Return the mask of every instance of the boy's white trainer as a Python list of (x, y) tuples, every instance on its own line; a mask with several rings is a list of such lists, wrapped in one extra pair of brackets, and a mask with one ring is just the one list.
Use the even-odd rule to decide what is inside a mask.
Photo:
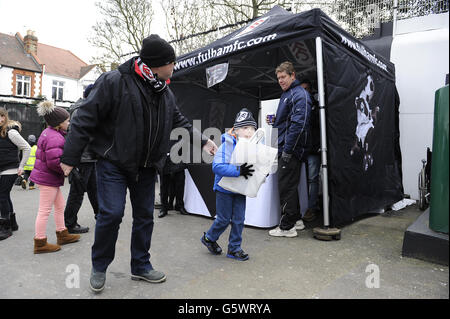
[(298, 235), (296, 230), (294, 225), (294, 227), (288, 230), (283, 230), (278, 227), (269, 231), (269, 235), (271, 236), (280, 237), (295, 237)]
[(305, 226), (303, 220), (298, 220), (295, 225), (295, 229), (298, 230), (304, 230), (305, 228)]

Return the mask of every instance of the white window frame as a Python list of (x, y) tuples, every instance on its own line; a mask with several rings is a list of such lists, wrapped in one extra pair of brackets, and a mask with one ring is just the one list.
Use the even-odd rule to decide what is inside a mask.
[[(63, 81), (53, 80), (52, 83), (52, 99), (58, 101), (63, 101), (64, 95), (64, 88), (65, 82)], [(53, 91), (55, 87), (56, 89), (56, 93), (54, 96)], [(62, 91), (59, 90), (61, 89)], [(61, 95), (63, 96), (60, 96)]]
[[(16, 96), (20, 96), (29, 97), (31, 96), (31, 76), (20, 74), (16, 74)], [(19, 88), (21, 91), (20, 95), (19, 93)]]

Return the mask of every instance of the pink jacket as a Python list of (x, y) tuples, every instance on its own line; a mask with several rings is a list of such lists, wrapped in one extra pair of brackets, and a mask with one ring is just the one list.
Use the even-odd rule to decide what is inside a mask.
[(36, 155), (36, 161), (30, 177), (33, 182), (39, 185), (58, 187), (64, 185), (64, 174), (60, 166), (60, 156), (62, 155), (65, 141), (65, 132), (56, 130), (51, 127), (47, 127), (41, 134), (38, 140)]

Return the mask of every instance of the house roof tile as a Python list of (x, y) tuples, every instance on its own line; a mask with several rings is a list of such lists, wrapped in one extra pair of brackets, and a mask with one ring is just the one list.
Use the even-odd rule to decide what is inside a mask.
[(46, 44), (38, 43), (37, 51), (37, 55), (41, 63), (45, 64), (45, 72), (52, 74), (76, 79), (80, 79), (84, 75), (82, 71), (89, 67), (86, 63), (76, 56), (70, 51), (54, 47)]
[(76, 56), (71, 51), (44, 44), (38, 42), (36, 60), (32, 56), (24, 51), (23, 40), (18, 32), (15, 37), (7, 34), (0, 33), (0, 64), (5, 66), (37, 72), (43, 72), (39, 63), (45, 64), (45, 72), (51, 74), (76, 79), (80, 79), (95, 67), (95, 65), (89, 65)]
[(8, 35), (9, 34), (0, 33), (0, 64), (14, 68), (26, 70), (36, 72), (42, 72), (41, 68), (34, 60), (31, 55), (25, 53), (22, 43), (14, 36)]
[(81, 67), (80, 77), (79, 77), (80, 79), (92, 70), (96, 65), (89, 65), (85, 67)]

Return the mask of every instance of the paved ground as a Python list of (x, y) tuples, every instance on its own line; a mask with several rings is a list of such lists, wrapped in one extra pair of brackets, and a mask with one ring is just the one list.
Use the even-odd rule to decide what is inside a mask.
[[(413, 205), (393, 214), (383, 215), (362, 219), (342, 229), (342, 237), (340, 241), (325, 242), (314, 239), (310, 228), (300, 232), (299, 236), (291, 239), (269, 237), (267, 229), (245, 227), (243, 235), (243, 247), (250, 256), (249, 261), (241, 262), (221, 256), (212, 256), (200, 242), (200, 237), (211, 224), (212, 220), (201, 216), (184, 216), (172, 210), (163, 220), (156, 217), (151, 251), (153, 267), (166, 273), (167, 281), (161, 284), (150, 284), (130, 280), (130, 258), (131, 210), (128, 201), (116, 248), (116, 256), (107, 273), (106, 287), (102, 294), (96, 295), (89, 290), (90, 252), (93, 241), (95, 222), (87, 197), (79, 214), (79, 224), (91, 227), (89, 233), (83, 234), (80, 242), (64, 246), (61, 251), (51, 254), (33, 255), (34, 223), (38, 205), (38, 190), (26, 191), (15, 185), (12, 196), (20, 230), (11, 237), (0, 242), (1, 269), (0, 284), (0, 299), (9, 298), (156, 298), (167, 299), (254, 298), (271, 299), (330, 298), (430, 298), (449, 299), (449, 271), (447, 267), (401, 256), (404, 231), (422, 213)], [(56, 242), (54, 221), (51, 215), (47, 230), (49, 242)], [(379, 288), (368, 288), (365, 283), (376, 284), (375, 276), (379, 272)], [(219, 240), (219, 245), (226, 248), (228, 235), (228, 231)], [(62, 190), (67, 198), (68, 190), (67, 184)]]

